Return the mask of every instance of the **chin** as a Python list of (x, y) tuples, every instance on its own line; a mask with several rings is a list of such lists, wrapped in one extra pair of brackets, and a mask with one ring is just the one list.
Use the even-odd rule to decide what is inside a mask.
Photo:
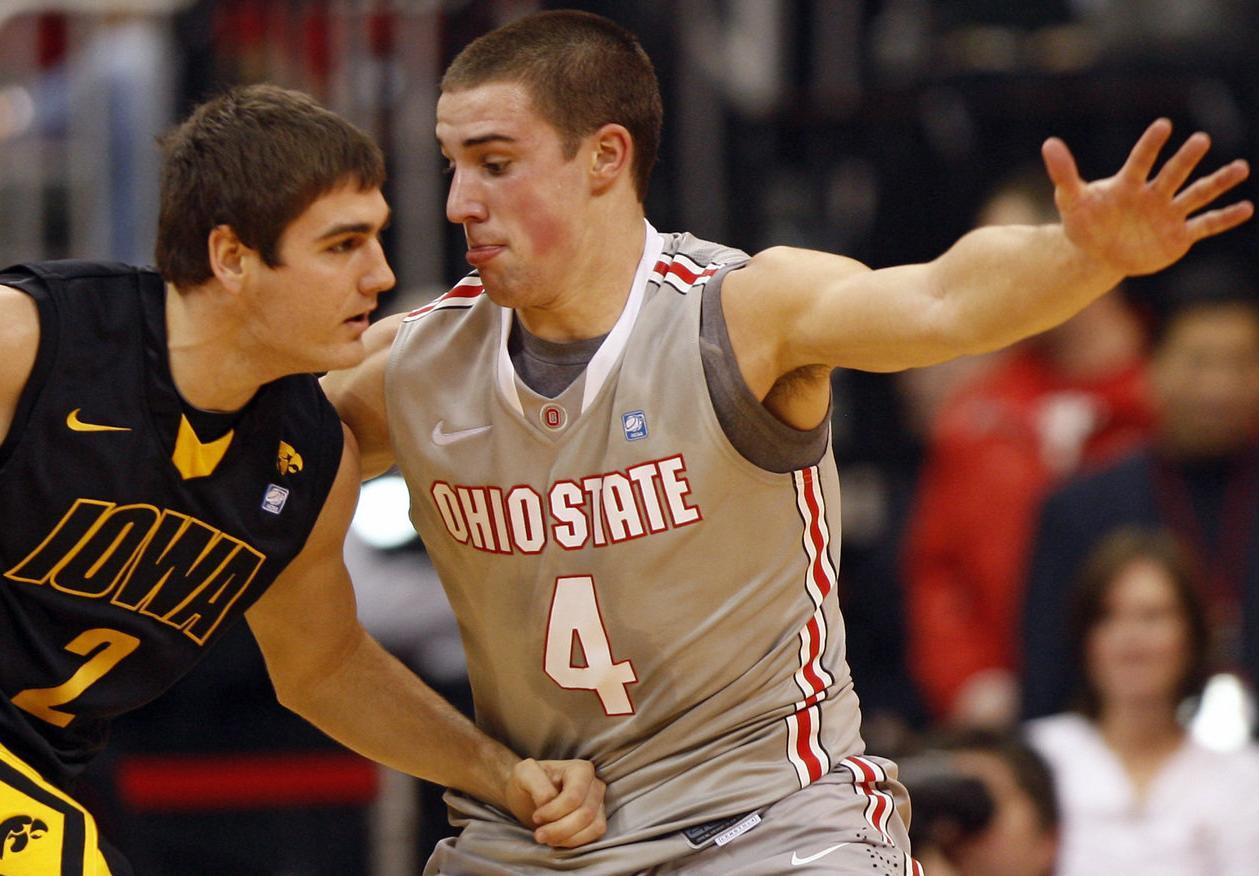
[(366, 347), (360, 340), (350, 344), (345, 344), (323, 351), (318, 355), (309, 359), (301, 369), (301, 373), (315, 373), (319, 374), (331, 371), (343, 370), (355, 367), (364, 361), (366, 357)]

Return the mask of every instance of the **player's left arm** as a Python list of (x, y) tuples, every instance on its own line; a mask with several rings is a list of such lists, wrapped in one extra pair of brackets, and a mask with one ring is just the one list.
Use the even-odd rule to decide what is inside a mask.
[(1206, 134), (1195, 133), (1153, 174), (1154, 165), (1172, 130), (1169, 121), (1156, 120), (1139, 139), (1122, 168), (1112, 177), (1085, 183), (1066, 144), (1051, 137), (1042, 150), (1062, 221), (1046, 226), (993, 226), (972, 230), (932, 262), (876, 270), (839, 255), (781, 247), (763, 251), (724, 280), (723, 304), (737, 361), (750, 388), (763, 398), (782, 376), (814, 366), (820, 376), (833, 366), (889, 372), (1001, 347), (1064, 321), (1127, 276), (1153, 273), (1180, 259), (1196, 241), (1239, 225), (1253, 214), (1252, 204), (1244, 201), (1201, 212), (1248, 176), (1247, 163), (1236, 160), (1186, 185), (1210, 145)]
[(574, 847), (602, 836), (606, 826), (602, 804), (604, 785), (587, 761), (525, 761), (486, 735), (379, 645), (358, 623), (352, 583), (342, 555), (344, 539), (356, 502), (360, 483), (357, 449), (352, 433), (345, 429), (346, 445), (334, 485), (304, 549), (246, 615), (259, 644), (280, 702), (349, 748), (395, 769), (466, 792), (506, 811), (534, 830), (536, 840), (553, 846)]

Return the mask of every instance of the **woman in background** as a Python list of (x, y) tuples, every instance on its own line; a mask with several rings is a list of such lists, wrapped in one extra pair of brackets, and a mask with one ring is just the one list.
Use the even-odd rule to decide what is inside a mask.
[(1124, 528), (1103, 541), (1085, 564), (1074, 595), (1073, 651), (1082, 666), (1083, 682), (1076, 711), (1041, 719), (1029, 724), (1029, 737), (1054, 768), (1063, 820), (1058, 876), (1108, 876), (1131, 873), (1146, 876), (1253, 876), (1259, 861), (1259, 752), (1251, 745), (1229, 752), (1209, 750), (1191, 738), (1180, 718), (1184, 701), (1200, 694), (1207, 673), (1208, 631), (1197, 583), (1187, 558), (1169, 534)]

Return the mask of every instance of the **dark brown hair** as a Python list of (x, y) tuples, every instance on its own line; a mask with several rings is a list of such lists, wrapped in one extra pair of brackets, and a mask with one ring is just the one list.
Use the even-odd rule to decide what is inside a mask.
[(1057, 830), (1061, 820), (1054, 778), (1051, 768), (1040, 753), (1029, 744), (1024, 736), (1016, 732), (986, 728), (974, 727), (944, 731), (931, 739), (927, 749), (949, 753), (975, 752), (989, 755), (1003, 762), (1010, 770), (1018, 787), (1025, 793), (1034, 806), (1040, 827), (1046, 832)]
[(386, 175), (382, 153), (370, 136), (300, 92), (267, 85), (237, 87), (198, 106), (187, 120), (162, 138), (161, 194), (155, 265), (167, 281), (180, 288), (200, 284), (212, 276), (206, 239), (216, 226), (229, 225), (244, 244), (259, 252), (269, 266), (279, 265), (278, 243), (286, 227), (320, 197), (344, 184), (355, 184), (364, 191), (382, 187)]
[(1076, 708), (1089, 717), (1097, 718), (1101, 704), (1085, 668), (1086, 639), (1105, 617), (1108, 597), (1119, 575), (1136, 561), (1151, 562), (1167, 572), (1189, 634), (1189, 658), (1179, 693), (1182, 699), (1199, 694), (1207, 679), (1208, 669), (1209, 630), (1199, 590), (1197, 571), (1190, 556), (1172, 534), (1164, 530), (1123, 527), (1106, 536), (1091, 552), (1082, 567), (1073, 595), (1070, 633), (1072, 650), (1081, 668), (1079, 688), (1076, 697)]
[(634, 142), (633, 174), (638, 200), (644, 200), (659, 148), (663, 114), (660, 90), (651, 62), (633, 34), (609, 20), (589, 13), (564, 10), (531, 14), (484, 35), (467, 45), (449, 66), (440, 84), (443, 92), (460, 91), (493, 82), (515, 82), (526, 86), (535, 110), (559, 132), (566, 160), (576, 155), (579, 140), (611, 122), (625, 126)]

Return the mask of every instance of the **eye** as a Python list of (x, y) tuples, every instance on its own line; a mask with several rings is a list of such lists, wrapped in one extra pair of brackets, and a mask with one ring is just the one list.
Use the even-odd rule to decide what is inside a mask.
[(509, 166), (510, 162), (506, 161), (495, 161), (487, 160), (482, 162), (482, 166), (489, 175), (494, 176), (499, 176), (506, 172)]
[(328, 247), (328, 252), (339, 253), (343, 253), (351, 251), (357, 247), (360, 243), (360, 238), (354, 237), (349, 237), (341, 240)]

